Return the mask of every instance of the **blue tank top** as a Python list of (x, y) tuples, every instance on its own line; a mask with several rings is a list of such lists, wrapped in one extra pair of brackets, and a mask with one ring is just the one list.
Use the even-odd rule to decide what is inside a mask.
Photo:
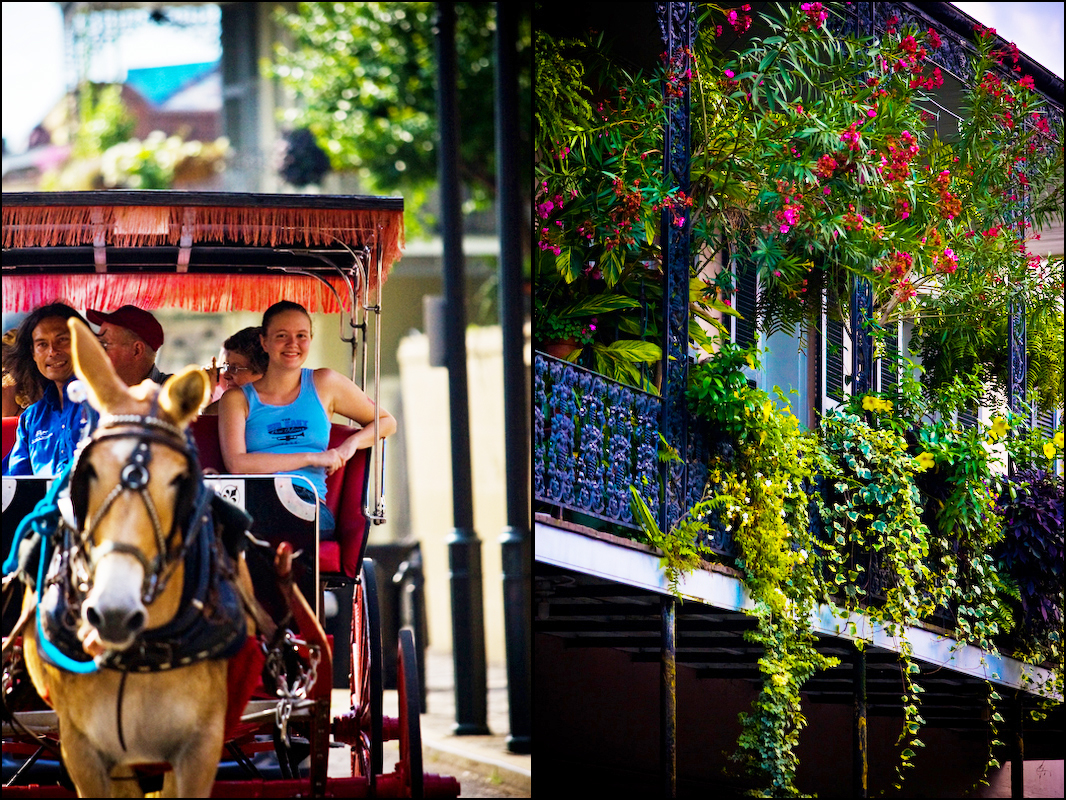
[[(330, 423), (314, 385), (312, 368), (303, 368), (301, 372), (300, 394), (292, 403), (282, 406), (261, 403), (253, 382), (241, 387), (248, 401), (249, 409), (245, 430), (246, 447), (247, 453), (263, 453), (283, 454), (327, 451), (329, 441)], [(284, 473), (302, 475), (309, 479), (316, 488), (320, 500), (324, 503), (326, 496), (325, 467), (305, 467)], [(300, 481), (294, 485), (305, 485)]]

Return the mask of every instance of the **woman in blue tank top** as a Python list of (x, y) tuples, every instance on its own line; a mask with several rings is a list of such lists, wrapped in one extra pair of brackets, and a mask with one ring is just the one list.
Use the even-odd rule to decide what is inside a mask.
[[(263, 318), (261, 341), (270, 360), (266, 372), (258, 381), (226, 391), (219, 403), (220, 446), (226, 468), (233, 473), (291, 474), (306, 477), (316, 489), (320, 502), (320, 537), (331, 539), (336, 525), (326, 505), (326, 477), (341, 467), (360, 449), (373, 446), (375, 405), (351, 380), (333, 370), (303, 368), (312, 340), (311, 319), (302, 305), (283, 300), (267, 309)], [(335, 412), (351, 419), (364, 427), (337, 447), (329, 449), (330, 419)], [(387, 412), (379, 409), (379, 436), (383, 438), (396, 430), (396, 420)], [(305, 499), (313, 501), (313, 494), (302, 481), (294, 481), (294, 489)]]

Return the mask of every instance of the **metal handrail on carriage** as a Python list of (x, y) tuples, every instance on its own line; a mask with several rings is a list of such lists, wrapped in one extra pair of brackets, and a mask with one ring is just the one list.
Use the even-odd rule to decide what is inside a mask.
[[(380, 409), (381, 288), (403, 245), (403, 200), (395, 198), (169, 192), (112, 191), (94, 192), (5, 194), (3, 208), (3, 273), (5, 309), (27, 310), (60, 297), (77, 307), (110, 309), (128, 303), (147, 309), (176, 304), (191, 311), (261, 310), (280, 295), (258, 283), (267, 274), (287, 281), (282, 295), (299, 301), (310, 311), (340, 312), (341, 339), (353, 346), (351, 376), (367, 391), (370, 328), (368, 314), (374, 313), (373, 402)], [(352, 664), (353, 709), (329, 724), (329, 648), (315, 612), (302, 603), (301, 634), (325, 656), (315, 679), (306, 680), (302, 688), (287, 687), (279, 700), (251, 701), (240, 721), (247, 723), (271, 722), (280, 715), (310, 725), (312, 748), (310, 783), (278, 781), (276, 791), (389, 796), (401, 794), (455, 796), (460, 788), (453, 778), (422, 774), (418, 724), (419, 700), (413, 635), (401, 631), (398, 651), (401, 720), (381, 717), (380, 640), (372, 562), (362, 560), (365, 535), (356, 558), (346, 557), (339, 568), (356, 581), (356, 621), (352, 630), (352, 649), (364, 660)], [(361, 508), (369, 524), (384, 522), (384, 442), (376, 436), (370, 457), (374, 479)], [(331, 729), (337, 740), (352, 744), (353, 778), (326, 779), (326, 753)], [(380, 775), (382, 738), (400, 738), (402, 758), (395, 774)], [(215, 790), (227, 794), (249, 788), (237, 782)], [(33, 727), (48, 725), (48, 716), (24, 717)], [(376, 682), (356, 678), (356, 670), (377, 674)], [(345, 336), (345, 315), (351, 336)]]

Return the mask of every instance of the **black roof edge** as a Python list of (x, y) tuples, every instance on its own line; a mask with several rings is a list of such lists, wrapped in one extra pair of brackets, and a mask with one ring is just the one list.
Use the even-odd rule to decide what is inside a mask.
[[(936, 2), (934, 3), (900, 3), (914, 14), (931, 18), (938, 22), (968, 42), (973, 42), (974, 26), (983, 24), (949, 2)], [(1064, 103), (1064, 81), (1043, 65), (1037, 62), (1031, 57), (1019, 50), (1020, 60), (1019, 65), (1025, 73), (1032, 76), (1036, 89), (1050, 102), (1056, 105), (1062, 111)], [(996, 39), (1004, 48), (1012, 44), (997, 33)]]
[(403, 197), (389, 197), (346, 195), (272, 194), (161, 190), (105, 190), (69, 192), (3, 192), (2, 205), (39, 207), (60, 206), (179, 206), (349, 209), (402, 211), (404, 207)]

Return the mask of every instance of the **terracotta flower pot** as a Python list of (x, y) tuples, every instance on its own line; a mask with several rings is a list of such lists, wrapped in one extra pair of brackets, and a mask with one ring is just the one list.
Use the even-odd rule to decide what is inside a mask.
[(578, 342), (572, 338), (570, 339), (543, 344), (540, 349), (545, 353), (559, 359), (565, 359), (571, 352), (579, 347)]

